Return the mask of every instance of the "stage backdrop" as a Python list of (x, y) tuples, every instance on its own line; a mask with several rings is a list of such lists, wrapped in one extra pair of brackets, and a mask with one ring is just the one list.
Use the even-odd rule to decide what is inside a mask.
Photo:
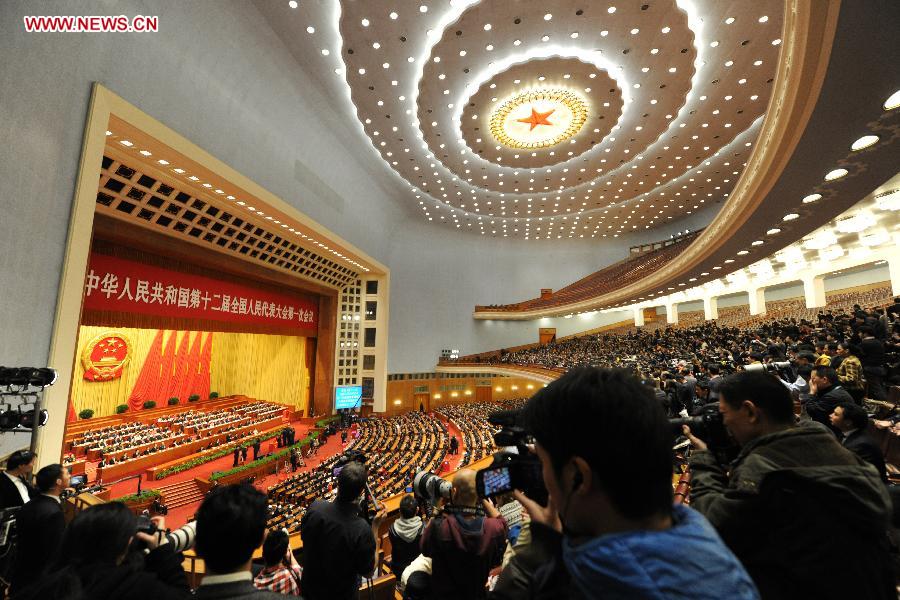
[(189, 406), (188, 397), (196, 393), (205, 399), (211, 391), (221, 396), (236, 394), (287, 404), (299, 411), (307, 410), (310, 390), (310, 370), (315, 344), (315, 340), (293, 335), (272, 335), (249, 333), (179, 331), (114, 327), (82, 326), (79, 334), (77, 362), (72, 390), (72, 406), (74, 415), (86, 408), (94, 409), (96, 417), (114, 414), (118, 405), (127, 404), (130, 412), (141, 410), (145, 400), (155, 400), (158, 407), (165, 406), (169, 397), (179, 397), (181, 406)]

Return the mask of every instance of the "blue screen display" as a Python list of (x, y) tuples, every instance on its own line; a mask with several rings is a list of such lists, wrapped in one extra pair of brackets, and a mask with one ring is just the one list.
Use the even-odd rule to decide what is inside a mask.
[(346, 409), (359, 407), (361, 403), (362, 391), (362, 386), (337, 386), (335, 389), (335, 409)]

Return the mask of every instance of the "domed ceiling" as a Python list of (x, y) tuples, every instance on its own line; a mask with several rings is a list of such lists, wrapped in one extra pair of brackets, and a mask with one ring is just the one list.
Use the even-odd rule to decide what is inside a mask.
[(299, 18), (296, 36), (305, 36), (306, 60), (324, 61), (384, 164), (404, 180), (410, 202), (426, 221), (487, 236), (538, 239), (609, 237), (652, 228), (724, 200), (732, 190), (755, 143), (772, 90), (781, 46), (783, 1), (725, 2), (720, 0), (590, 1), (443, 1), (317, 3), (308, 1), (290, 2), (286, 18)]

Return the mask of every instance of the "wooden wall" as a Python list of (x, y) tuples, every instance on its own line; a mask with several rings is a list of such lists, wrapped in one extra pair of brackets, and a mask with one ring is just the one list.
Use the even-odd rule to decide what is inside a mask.
[[(437, 377), (429, 379), (388, 380), (387, 384), (386, 409), (385, 415), (390, 416), (418, 409), (420, 401), (427, 410), (433, 410), (442, 406), (480, 401), (493, 401), (532, 396), (544, 384), (520, 377), (467, 377), (461, 378)], [(415, 390), (427, 387), (425, 392)], [(461, 385), (463, 389), (452, 389)], [(481, 385), (489, 381), (491, 385)]]

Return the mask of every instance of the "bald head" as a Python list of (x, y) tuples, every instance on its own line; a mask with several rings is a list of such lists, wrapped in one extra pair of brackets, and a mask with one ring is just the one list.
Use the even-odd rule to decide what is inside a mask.
[(478, 499), (476, 489), (476, 472), (469, 469), (463, 469), (458, 471), (452, 482), (452, 500), (454, 505), (474, 507), (478, 505)]

